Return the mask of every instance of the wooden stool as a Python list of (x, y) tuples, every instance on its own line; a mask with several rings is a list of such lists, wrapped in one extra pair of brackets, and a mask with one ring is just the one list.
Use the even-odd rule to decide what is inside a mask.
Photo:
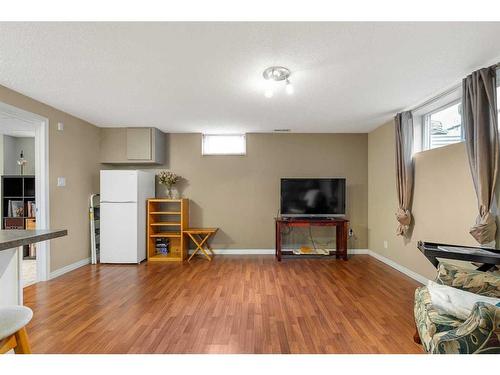
[(208, 243), (208, 239), (212, 236), (217, 232), (218, 228), (190, 228), (182, 232), (187, 234), (196, 245), (197, 247), (188, 259), (188, 263), (194, 255), (200, 250), (210, 262), (212, 260), (211, 255), (214, 255), (213, 251)]
[(4, 354), (14, 348), (15, 354), (31, 354), (31, 350), (26, 331), (25, 326), (29, 323), (32, 318), (33, 314), (32, 310), (27, 307), (21, 306), (11, 306), (7, 307), (0, 307), (0, 354)]

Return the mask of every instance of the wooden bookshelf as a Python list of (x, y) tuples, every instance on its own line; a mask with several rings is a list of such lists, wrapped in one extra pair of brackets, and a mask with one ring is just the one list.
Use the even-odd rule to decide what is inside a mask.
[[(149, 199), (147, 202), (147, 234), (148, 238), (147, 247), (147, 260), (158, 262), (173, 261), (181, 262), (187, 258), (188, 242), (181, 233), (189, 227), (189, 199)], [(162, 254), (157, 251), (156, 246), (158, 238), (168, 241), (168, 254)]]
[[(28, 206), (35, 203), (35, 175), (3, 175), (1, 178), (1, 198), (0, 200), (2, 216), (1, 229), (36, 229), (35, 212), (28, 212)], [(36, 245), (25, 245), (23, 248), (23, 259), (36, 259)], [(15, 202), (24, 209), (21, 215), (9, 211), (9, 202)]]

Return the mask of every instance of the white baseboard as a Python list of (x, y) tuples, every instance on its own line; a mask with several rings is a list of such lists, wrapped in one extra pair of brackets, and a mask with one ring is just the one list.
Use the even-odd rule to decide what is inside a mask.
[[(217, 255), (269, 255), (269, 254), (273, 255), (276, 251), (273, 249), (213, 249), (213, 252)], [(188, 254), (192, 254), (194, 251), (194, 249), (190, 249)]]
[(425, 277), (399, 264), (395, 262), (390, 259), (383, 256), (373, 251), (369, 250), (369, 255), (382, 262), (386, 264), (400, 272), (421, 283), (422, 284), (426, 285), (429, 280)]
[(74, 270), (85, 265), (90, 264), (90, 258), (86, 258), (76, 262), (68, 265), (51, 272), (50, 271), (49, 280), (56, 278), (66, 273)]
[[(368, 249), (348, 249), (348, 254), (355, 255), (369, 255), (391, 267), (413, 279), (425, 285), (428, 281), (428, 279), (421, 275), (379, 254)], [(214, 254), (225, 255), (273, 255), (276, 251), (273, 249), (214, 249)], [(195, 250), (190, 250), (189, 252), (190, 254)], [(329, 250), (333, 251), (336, 249), (331, 249)], [(292, 250), (290, 249), (282, 249), (285, 250)]]
[[(369, 255), (400, 272), (417, 281), (425, 285), (430, 280), (425, 277), (375, 252), (368, 249), (348, 249), (348, 254), (355, 255)], [(214, 253), (220, 255), (274, 255), (275, 251), (274, 249), (213, 249)], [(90, 263), (90, 258), (87, 258), (61, 268), (54, 271), (50, 272), (49, 279), (53, 279)], [(190, 255), (194, 250), (190, 249), (189, 251)]]
[[(275, 255), (275, 249), (213, 249), (215, 254), (224, 255)], [(349, 249), (347, 254), (369, 254), (370, 250), (366, 249)], [(189, 249), (189, 254), (191, 254), (195, 251), (193, 249)], [(282, 249), (285, 250), (292, 250), (290, 249)], [(331, 249), (332, 252), (336, 249)]]
[(348, 254), (359, 255), (364, 255), (362, 254), (369, 255), (370, 255), (370, 250), (368, 249), (348, 249)]
[[(349, 249), (347, 250), (348, 254), (369, 254), (371, 250), (367, 249)], [(330, 249), (326, 249), (326, 250), (330, 251), (334, 251), (337, 249), (331, 248)], [(290, 251), (293, 249), (285, 249), (285, 248), (281, 250)], [(273, 253), (274, 255), (274, 249), (272, 249)]]

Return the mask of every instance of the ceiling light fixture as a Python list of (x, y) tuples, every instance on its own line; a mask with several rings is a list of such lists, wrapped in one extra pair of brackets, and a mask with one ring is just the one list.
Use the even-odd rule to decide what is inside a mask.
[(285, 89), (287, 94), (289, 95), (293, 94), (294, 90), (292, 84), (291, 86), (290, 77), (291, 73), (289, 69), (281, 66), (273, 66), (264, 70), (263, 75), (264, 79), (274, 85), (270, 85), (264, 92), (265, 97), (270, 98), (274, 95), (274, 87), (275, 87), (274, 83), (285, 81), (286, 85)]

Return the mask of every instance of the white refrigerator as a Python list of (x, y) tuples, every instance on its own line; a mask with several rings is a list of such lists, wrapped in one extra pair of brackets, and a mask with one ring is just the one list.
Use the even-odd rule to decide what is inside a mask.
[(100, 175), (100, 263), (139, 263), (146, 258), (146, 199), (155, 197), (155, 178), (153, 173), (139, 170), (101, 170)]

